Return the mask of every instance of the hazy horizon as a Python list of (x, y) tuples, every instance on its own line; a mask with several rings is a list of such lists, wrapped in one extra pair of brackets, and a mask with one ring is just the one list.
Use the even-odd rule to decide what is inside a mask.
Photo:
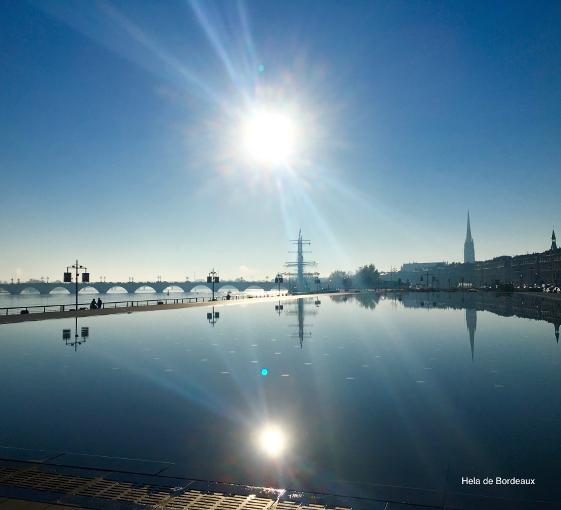
[[(561, 227), (558, 191), (561, 187), (561, 3), (502, 2), (371, 2), (351, 3), (246, 1), (226, 2), (7, 2), (3, 4), (0, 24), (3, 70), (0, 91), (1, 256), (0, 280), (39, 278), (61, 279), (64, 269), (78, 257), (97, 282), (101, 274), (108, 280), (180, 280), (204, 277), (214, 267), (223, 278), (259, 279), (281, 271), (300, 227), (323, 276), (336, 269), (351, 271), (371, 262), (384, 271), (411, 261), (462, 261), (468, 208), (477, 260), (548, 250), (552, 227)], [(274, 164), (250, 161), (240, 147), (249, 111), (266, 108), (282, 112), (293, 124), (290, 157)]]

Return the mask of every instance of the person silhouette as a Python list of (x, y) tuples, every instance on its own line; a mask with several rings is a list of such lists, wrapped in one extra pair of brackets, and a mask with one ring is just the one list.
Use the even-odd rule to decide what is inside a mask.
[(90, 309), (96, 309), (97, 307), (95, 298), (93, 298), (90, 304)]
[(101, 309), (103, 304), (101, 299), (99, 298), (98, 297), (97, 304), (97, 308), (100, 309)]

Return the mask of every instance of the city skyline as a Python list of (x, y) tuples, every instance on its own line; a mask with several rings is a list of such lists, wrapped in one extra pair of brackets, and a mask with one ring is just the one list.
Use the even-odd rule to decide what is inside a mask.
[[(471, 232), (470, 217), (468, 212), (466, 236), (463, 251), (463, 261), (433, 260), (409, 260), (399, 265), (401, 272), (407, 266), (419, 266), (436, 267), (435, 265), (459, 264), (488, 262), (502, 257), (519, 256), (545, 253), (557, 250), (555, 230), (553, 229), (550, 239), (552, 244), (545, 248), (545, 242), (541, 249), (531, 252), (498, 255), (487, 259), (480, 259), (475, 257), (474, 248), (474, 242)], [(109, 279), (100, 272), (96, 273), (91, 281), (96, 283), (113, 282), (133, 283), (138, 282), (170, 282), (174, 283), (185, 282), (205, 282), (210, 270), (201, 274), (194, 273), (192, 278), (187, 274), (182, 278), (168, 278), (159, 274), (155, 276), (150, 275), (146, 278), (138, 278), (133, 275), (113, 279)], [(229, 281), (273, 281), (278, 274), (287, 276), (292, 275), (295, 279), (297, 274), (290, 270), (298, 263), (291, 261), (282, 263), (282, 269), (277, 272), (273, 271), (268, 274), (255, 274), (247, 276), (241, 275), (227, 275), (220, 278)], [(62, 278), (47, 276), (24, 278), (16, 275), (6, 279), (0, 278), (0, 283), (9, 283), (42, 282), (46, 283), (53, 282), (62, 282)], [(325, 279), (333, 271), (321, 273), (317, 270), (306, 274), (309, 278), (317, 276)], [(304, 264), (316, 268), (317, 263), (298, 256), (296, 260), (301, 260)], [(388, 270), (378, 268), (382, 273), (393, 274), (397, 268), (393, 266)], [(361, 267), (357, 267), (345, 272), (353, 273)], [(300, 230), (298, 238), (302, 239), (302, 235)], [(294, 244), (297, 240), (291, 240), (288, 242)], [(292, 254), (297, 253), (289, 250), (287, 253)], [(310, 254), (309, 250), (302, 253)], [(340, 267), (333, 270), (339, 271)], [(218, 270), (215, 274), (221, 274)]]
[[(0, 134), (5, 142), (0, 153), (0, 171), (2, 175), (0, 280), (39, 278), (61, 279), (63, 269), (78, 257), (94, 275), (114, 280), (135, 276), (137, 280), (203, 278), (213, 266), (228, 278), (261, 279), (281, 271), (298, 228), (312, 241), (319, 272), (325, 275), (336, 269), (352, 271), (369, 262), (386, 271), (410, 261), (463, 261), (465, 213), (470, 210), (478, 260), (545, 250), (544, 239), (560, 221), (556, 191), (561, 185), (561, 101), (559, 5), (524, 2), (456, 5), (397, 2), (341, 5), (306, 2), (169, 3), (135, 2), (62, 3), (48, 2), (5, 2), (1, 22), (5, 77), (0, 86)], [(257, 131), (245, 114), (262, 104), (270, 121), (272, 104), (296, 124), (291, 136), (294, 147), (276, 155), (293, 158), (289, 165), (268, 165), (254, 145), (248, 148), (259, 163), (240, 157), (238, 131)]]

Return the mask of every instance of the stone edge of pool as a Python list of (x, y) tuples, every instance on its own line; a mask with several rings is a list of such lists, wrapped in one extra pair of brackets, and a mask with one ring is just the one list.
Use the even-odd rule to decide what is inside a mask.
[(23, 314), (4, 315), (0, 316), (0, 325), (18, 323), (32, 321), (39, 321), (53, 319), (72, 318), (76, 316), (81, 317), (107, 315), (149, 311), (156, 311), (197, 307), (210, 307), (227, 306), (265, 302), (293, 300), (301, 298), (307, 298), (323, 296), (356, 294), (356, 292), (326, 292), (322, 293), (312, 293), (292, 295), (259, 297), (228, 301), (224, 300), (154, 305), (128, 306), (112, 308), (92, 309), (58, 312), (58, 311)]

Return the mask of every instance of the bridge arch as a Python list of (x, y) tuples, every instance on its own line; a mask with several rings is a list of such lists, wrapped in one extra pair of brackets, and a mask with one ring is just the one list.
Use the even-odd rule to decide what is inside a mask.
[(172, 285), (165, 287), (162, 291), (162, 293), (167, 293), (165, 292), (174, 293), (184, 293), (185, 291), (183, 288), (177, 285)]
[(7, 295), (11, 293), (9, 291), (5, 289), (0, 287), (0, 294), (7, 294)]
[(86, 286), (79, 289), (78, 293), (81, 294), (99, 294), (99, 292), (95, 287), (91, 286)]
[(67, 288), (59, 286), (54, 288), (49, 291), (49, 294), (53, 295), (60, 294), (68, 295), (71, 294), (69, 290)]
[(191, 291), (191, 292), (196, 293), (211, 293), (212, 291), (213, 290), (209, 287), (201, 284), (202, 285), (197, 285), (192, 288)]
[(108, 288), (105, 294), (124, 294), (128, 293), (127, 289), (126, 289), (123, 287), (118, 285)]
[[(279, 292), (279, 288), (277, 287), (273, 287), (266, 290), (265, 291), (266, 293), (270, 293), (274, 295), (277, 295)], [(280, 289), (280, 293), (283, 294), (289, 293), (288, 292), (288, 288), (281, 285)]]
[(34, 287), (33, 286), (29, 286), (22, 289), (20, 293), (21, 295), (32, 294), (40, 294), (40, 291)]
[(153, 294), (157, 292), (154, 288), (149, 285), (142, 285), (135, 289), (134, 292), (136, 294)]
[(244, 289), (243, 293), (249, 295), (261, 295), (266, 293), (265, 289), (264, 288), (257, 285), (250, 285)]
[(217, 291), (219, 293), (229, 293), (227, 292), (234, 293), (240, 293), (240, 291), (236, 286), (229, 284), (219, 287)]

